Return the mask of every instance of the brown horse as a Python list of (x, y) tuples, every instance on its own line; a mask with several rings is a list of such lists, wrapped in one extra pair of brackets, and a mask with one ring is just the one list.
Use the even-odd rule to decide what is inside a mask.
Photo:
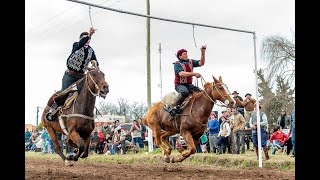
[[(78, 91), (74, 93), (74, 95), (67, 99), (64, 106), (60, 107), (59, 111), (57, 113), (59, 120), (55, 121), (46, 121), (45, 115), (49, 112), (50, 108), (50, 103), (52, 105), (53, 97), (57, 96), (58, 92), (51, 96), (49, 100), (47, 105), (44, 110), (41, 118), (42, 124), (46, 129), (54, 145), (55, 150), (58, 155), (65, 161), (65, 166), (72, 166), (72, 161), (77, 161), (79, 157), (84, 158), (88, 156), (88, 151), (90, 140), (90, 136), (95, 126), (94, 119), (94, 110), (96, 98), (98, 96), (105, 98), (107, 93), (109, 92), (109, 86), (105, 80), (105, 76), (103, 72), (98, 67), (94, 68), (88, 68), (88, 71), (83, 78), (77, 81), (76, 84)], [(61, 150), (57, 138), (56, 132), (62, 133), (67, 135), (69, 139), (69, 143), (77, 147), (75, 155), (69, 155), (66, 157)]]
[(167, 142), (167, 137), (178, 133), (184, 138), (187, 145), (187, 149), (185, 150), (183, 149), (178, 151), (182, 154), (171, 159), (171, 163), (181, 162), (185, 159), (196, 152), (196, 146), (207, 127), (207, 122), (214, 105), (218, 100), (230, 106), (234, 106), (235, 103), (232, 97), (230, 97), (230, 93), (226, 85), (222, 81), (221, 75), (219, 78), (219, 80), (212, 76), (214, 81), (210, 84), (209, 82), (204, 84), (204, 88), (201, 92), (193, 93), (189, 96), (189, 101), (183, 110), (178, 116), (177, 118), (173, 118), (164, 108), (164, 103), (161, 101), (153, 105), (149, 110), (143, 120), (143, 124), (151, 128), (154, 136), (154, 140), (155, 144), (162, 150), (164, 157), (165, 162), (170, 163), (170, 156), (172, 149), (171, 145)]

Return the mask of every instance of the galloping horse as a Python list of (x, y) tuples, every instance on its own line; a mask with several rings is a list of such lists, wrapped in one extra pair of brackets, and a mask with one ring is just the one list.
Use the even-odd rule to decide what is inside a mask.
[[(94, 111), (96, 96), (101, 96), (99, 97), (105, 98), (107, 93), (109, 92), (109, 86), (105, 80), (104, 73), (97, 67), (95, 68), (88, 68), (88, 71), (83, 78), (79, 80), (75, 83), (77, 87), (78, 91), (74, 93), (74, 95), (67, 99), (63, 107), (57, 113), (59, 120), (55, 121), (47, 121), (45, 116), (49, 111), (51, 107), (47, 105), (52, 103), (53, 99), (59, 92), (56, 93), (51, 96), (44, 110), (41, 118), (42, 124), (46, 129), (49, 135), (53, 142), (55, 150), (59, 155), (65, 163), (66, 166), (72, 166), (72, 161), (77, 161), (79, 157), (84, 158), (88, 156), (88, 151), (90, 140), (90, 135), (93, 130), (95, 126), (94, 119)], [(61, 150), (57, 139), (56, 132), (59, 132), (67, 135), (69, 139), (69, 143), (77, 147), (77, 152), (73, 155), (69, 155), (66, 157)]]
[(165, 102), (161, 101), (153, 105), (149, 110), (146, 115), (143, 119), (142, 123), (152, 129), (154, 137), (155, 137), (154, 141), (157, 146), (162, 150), (164, 157), (164, 161), (168, 163), (170, 162), (170, 156), (172, 149), (171, 145), (168, 142), (166, 138), (177, 133), (183, 136), (187, 145), (187, 149), (185, 150), (183, 149), (179, 151), (182, 155), (172, 158), (171, 161), (172, 163), (181, 162), (185, 159), (196, 152), (196, 146), (207, 127), (207, 122), (213, 107), (217, 100), (225, 103), (225, 105), (234, 106), (235, 102), (231, 96), (230, 98), (230, 93), (226, 85), (222, 81), (221, 75), (219, 78), (219, 80), (212, 76), (214, 81), (211, 83), (208, 82), (204, 84), (204, 89), (200, 92), (192, 93), (189, 97), (189, 101), (186, 105), (182, 112), (175, 118), (170, 115), (164, 108)]

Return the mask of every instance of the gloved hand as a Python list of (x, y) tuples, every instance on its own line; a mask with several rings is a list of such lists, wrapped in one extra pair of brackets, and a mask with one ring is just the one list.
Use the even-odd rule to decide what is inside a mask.
[(98, 64), (96, 60), (91, 60), (91, 63), (93, 67), (97, 68), (98, 66)]

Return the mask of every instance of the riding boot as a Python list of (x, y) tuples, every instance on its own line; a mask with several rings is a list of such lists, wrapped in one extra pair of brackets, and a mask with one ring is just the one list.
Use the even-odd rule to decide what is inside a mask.
[(264, 148), (263, 146), (263, 150), (265, 155), (266, 160), (270, 159), (269, 155), (268, 154), (268, 148), (265, 146)]
[(181, 104), (182, 104), (186, 97), (182, 96), (180, 92), (177, 97), (173, 105), (174, 107), (170, 110), (169, 114), (170, 112), (170, 115), (174, 116), (176, 114), (181, 112), (183, 110), (181, 109), (180, 108)]

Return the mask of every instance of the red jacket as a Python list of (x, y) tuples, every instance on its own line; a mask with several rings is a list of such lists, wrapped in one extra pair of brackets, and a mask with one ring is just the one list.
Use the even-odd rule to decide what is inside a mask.
[(277, 132), (274, 132), (271, 136), (269, 141), (270, 141), (271, 144), (273, 141), (274, 140), (276, 140), (282, 143), (282, 144), (288, 139), (288, 135), (287, 135), (283, 132), (281, 130), (280, 134), (277, 130)]

